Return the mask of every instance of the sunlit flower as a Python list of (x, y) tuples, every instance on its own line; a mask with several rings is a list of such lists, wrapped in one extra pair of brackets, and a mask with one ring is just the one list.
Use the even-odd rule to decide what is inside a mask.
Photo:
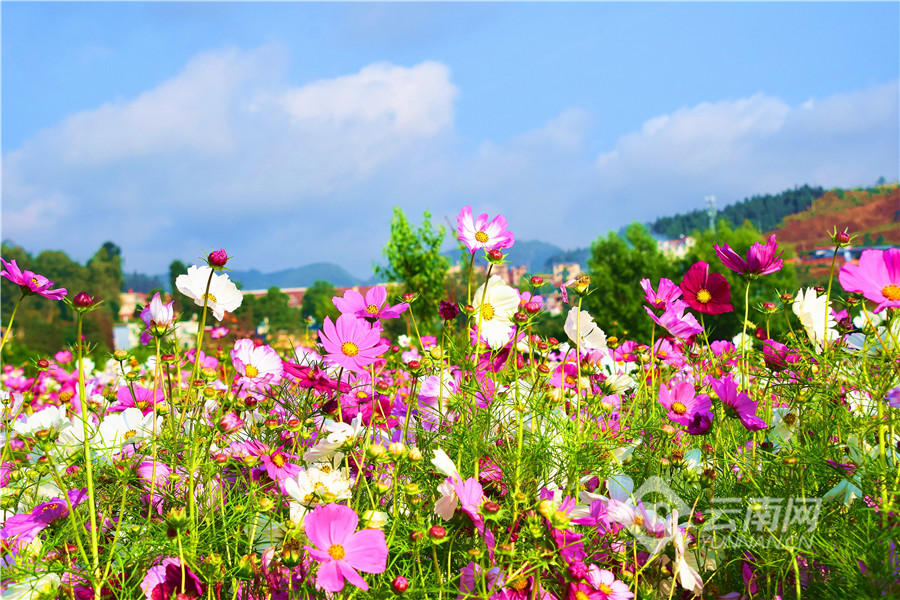
[(747, 277), (753, 278), (777, 272), (783, 268), (782, 254), (776, 254), (778, 248), (775, 234), (771, 234), (765, 246), (756, 241), (746, 253), (746, 258), (742, 258), (730, 248), (727, 243), (723, 246), (715, 245), (715, 252), (725, 266), (730, 269)]
[(321, 504), (327, 496), (331, 501), (338, 500), (345, 500), (351, 498), (350, 482), (340, 470), (327, 467), (321, 469), (317, 467), (310, 467), (295, 476), (284, 480), (283, 484), (285, 493), (303, 506), (312, 507)]
[(240, 339), (235, 342), (231, 355), (233, 364), (243, 383), (255, 386), (260, 385), (274, 385), (282, 379), (283, 373), (283, 365), (282, 360), (276, 351), (268, 345), (256, 346), (251, 339)]
[(0, 258), (3, 267), (0, 271), (0, 276), (4, 277), (13, 283), (19, 286), (23, 293), (27, 295), (36, 294), (49, 299), (55, 300), (59, 300), (65, 297), (67, 293), (66, 288), (50, 289), (54, 282), (41, 275), (28, 270), (21, 270), (14, 259), (8, 262)]
[(499, 276), (492, 275), (488, 281), (477, 289), (473, 296), (474, 316), (473, 321), (481, 326), (480, 336), (493, 351), (501, 348), (510, 340), (514, 327), (512, 316), (518, 308), (519, 302), (519, 294), (515, 289), (505, 284)]
[(572, 307), (567, 316), (564, 326), (564, 330), (571, 341), (575, 342), (583, 349), (596, 349), (601, 350), (607, 348), (607, 338), (605, 333), (594, 321), (591, 315), (586, 311), (580, 310), (576, 307)]
[(327, 316), (318, 335), (327, 354), (327, 360), (332, 364), (356, 372), (364, 372), (367, 366), (377, 361), (379, 356), (388, 349), (389, 344), (380, 342), (381, 330), (374, 328), (364, 320), (351, 315), (344, 314), (337, 318), (336, 324)]
[(200, 580), (187, 565), (182, 565), (180, 558), (165, 558), (160, 565), (149, 568), (140, 586), (147, 600), (156, 600), (162, 598), (170, 598), (176, 596), (183, 596), (189, 598), (199, 598), (203, 596), (204, 587)]
[(703, 328), (692, 314), (685, 312), (688, 307), (687, 303), (677, 299), (668, 302), (667, 308), (661, 315), (657, 315), (650, 307), (644, 307), (650, 317), (674, 337), (683, 340), (691, 340), (697, 335), (703, 331)]
[(752, 400), (746, 392), (738, 392), (737, 384), (733, 377), (728, 377), (721, 379), (708, 377), (707, 382), (712, 388), (718, 398), (725, 406), (725, 413), (729, 416), (739, 419), (746, 429), (750, 431), (756, 431), (768, 428), (767, 424), (760, 418), (756, 416), (757, 402)]
[(494, 249), (506, 249), (514, 245), (514, 235), (508, 231), (506, 219), (500, 214), (488, 222), (488, 214), (483, 214), (474, 219), (471, 206), (465, 206), (458, 216), (458, 240), (465, 244), (471, 254), (480, 249), (487, 251)]
[(711, 413), (711, 402), (709, 397), (705, 395), (696, 395), (693, 384), (689, 382), (680, 382), (672, 385), (671, 389), (665, 385), (661, 385), (659, 395), (659, 401), (668, 411), (667, 415), (670, 420), (688, 426), (696, 413)]
[(355, 531), (359, 520), (357, 513), (347, 506), (336, 504), (329, 504), (317, 508), (305, 518), (304, 525), (305, 533), (313, 546), (305, 546), (312, 558), (321, 563), (317, 571), (316, 586), (329, 592), (338, 592), (343, 589), (346, 581), (364, 591), (368, 590), (368, 585), (358, 572), (381, 573), (386, 569), (388, 552), (383, 531), (375, 529), (366, 529)]
[(649, 279), (641, 279), (640, 284), (645, 293), (645, 300), (653, 309), (665, 311), (673, 301), (681, 297), (682, 293), (678, 285), (666, 278), (661, 278), (659, 282), (658, 290), (654, 291)]
[(684, 295), (685, 300), (693, 309), (706, 314), (720, 314), (733, 311), (733, 307), (730, 302), (731, 298), (729, 284), (723, 275), (710, 271), (708, 263), (699, 260), (686, 273), (680, 287)]
[(334, 297), (332, 300), (336, 308), (344, 315), (353, 315), (357, 317), (371, 319), (388, 319), (397, 318), (409, 307), (409, 303), (402, 303), (392, 306), (387, 305), (387, 290), (382, 286), (373, 286), (366, 293), (365, 297), (358, 291), (349, 288), (342, 297)]
[(892, 248), (885, 250), (879, 250), (869, 249), (862, 252), (858, 266), (848, 262), (841, 268), (838, 278), (843, 288), (848, 292), (861, 293), (868, 299), (878, 304), (873, 312), (878, 313), (889, 307), (900, 307), (900, 248)]
[(222, 321), (225, 312), (232, 312), (241, 305), (243, 298), (242, 294), (226, 274), (215, 273), (209, 266), (198, 267), (194, 265), (188, 268), (187, 273), (177, 276), (175, 283), (179, 292), (194, 300), (195, 304), (202, 307), (205, 302), (216, 319)]
[(799, 291), (796, 295), (792, 305), (793, 312), (797, 315), (810, 339), (816, 347), (827, 341), (831, 341), (837, 338), (836, 325), (825, 295), (819, 295), (814, 288), (807, 288)]

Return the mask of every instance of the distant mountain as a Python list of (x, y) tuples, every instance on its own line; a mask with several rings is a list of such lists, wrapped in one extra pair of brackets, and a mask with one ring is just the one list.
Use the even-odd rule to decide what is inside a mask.
[[(530, 273), (545, 273), (551, 271), (553, 264), (576, 262), (585, 265), (590, 250), (586, 248), (571, 250), (565, 250), (553, 244), (537, 240), (517, 240), (508, 253), (508, 260), (510, 265), (515, 267), (525, 265)], [(453, 265), (461, 262), (460, 250), (455, 249), (444, 252), (443, 255), (449, 258)], [(475, 261), (477, 265), (486, 265), (483, 252), (477, 252)]]
[(332, 263), (315, 263), (305, 266), (268, 273), (263, 273), (255, 269), (247, 271), (232, 271), (228, 273), (232, 280), (241, 284), (242, 289), (246, 290), (255, 289), (267, 289), (273, 286), (281, 288), (290, 288), (309, 287), (317, 280), (327, 281), (338, 287), (347, 287), (367, 284), (367, 282), (352, 275), (343, 268)]

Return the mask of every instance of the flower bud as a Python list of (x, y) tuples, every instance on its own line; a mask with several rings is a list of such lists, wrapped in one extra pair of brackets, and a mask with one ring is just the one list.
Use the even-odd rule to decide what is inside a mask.
[(851, 237), (847, 230), (841, 232), (837, 232), (834, 236), (834, 242), (839, 246), (845, 246), (849, 244)]
[(774, 303), (770, 302), (764, 302), (763, 305), (763, 309), (767, 312), (774, 312), (777, 308), (777, 307)]
[(177, 531), (185, 528), (188, 523), (188, 518), (185, 509), (181, 508), (171, 508), (166, 515), (166, 520), (169, 525)]
[(487, 252), (487, 257), (490, 262), (496, 264), (502, 261), (504, 256), (502, 252), (498, 249), (492, 249)]
[(408, 579), (402, 576), (397, 576), (392, 582), (392, 587), (396, 594), (403, 594), (409, 587), (409, 583)]
[(501, 508), (500, 504), (492, 501), (489, 501), (484, 504), (483, 508), (486, 513), (491, 514), (495, 514), (499, 512)]
[(549, 500), (543, 500), (538, 503), (537, 509), (537, 513), (543, 517), (549, 520), (553, 515), (556, 511), (556, 507), (555, 507), (553, 502)]
[(439, 313), (442, 319), (448, 321), (454, 319), (459, 313), (459, 309), (456, 304), (444, 301), (441, 301), (440, 304)]
[(208, 262), (209, 266), (215, 269), (217, 268), (221, 268), (225, 266), (229, 258), (225, 250), (223, 249), (212, 251), (208, 256)]
[(402, 298), (405, 302), (409, 303), (414, 301), (416, 297), (416, 294), (412, 292), (408, 292), (404, 294), (403, 294)]
[(405, 451), (405, 445), (401, 442), (392, 442), (388, 447), (388, 451), (394, 458), (398, 458), (402, 457)]
[(787, 304), (793, 302), (793, 298), (792, 294), (788, 293), (784, 293), (780, 296), (781, 302)]
[(38, 369), (39, 369), (43, 370), (49, 368), (50, 364), (50, 362), (46, 359), (41, 359), (36, 362)]
[(428, 534), (431, 539), (436, 540), (440, 540), (446, 537), (446, 530), (443, 526), (435, 525), (428, 530)]
[(241, 557), (238, 561), (236, 569), (235, 576), (240, 579), (249, 580), (253, 578), (255, 569), (258, 564), (258, 560), (256, 556), (252, 554), (248, 554)]
[(408, 456), (409, 460), (413, 462), (417, 462), (422, 460), (422, 454), (420, 450), (416, 447), (411, 447), (408, 452)]
[(541, 305), (537, 302), (527, 302), (524, 307), (526, 313), (532, 315), (537, 313), (541, 310)]
[(367, 454), (370, 458), (377, 459), (384, 455), (386, 451), (384, 447), (380, 445), (374, 444), (376, 445), (371, 445), (366, 449)]
[(541, 276), (537, 275), (535, 275), (530, 278), (530, 284), (535, 287), (539, 287), (543, 285), (544, 284), (544, 280)]
[(95, 302), (94, 298), (86, 292), (81, 292), (73, 298), (73, 305), (77, 308), (85, 309), (93, 306)]
[(529, 318), (527, 314), (522, 312), (517, 311), (513, 315), (513, 320), (518, 324), (524, 324), (528, 322)]
[(281, 552), (281, 558), (282, 562), (286, 567), (291, 568), (301, 565), (303, 561), (303, 557), (304, 553), (302, 544), (297, 539), (287, 539), (283, 544)]

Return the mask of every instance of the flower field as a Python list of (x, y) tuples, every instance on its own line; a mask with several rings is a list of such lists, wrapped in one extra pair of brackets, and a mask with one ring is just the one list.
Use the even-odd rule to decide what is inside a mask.
[[(900, 249), (864, 251), (859, 262), (832, 271), (827, 287), (787, 290), (760, 306), (750, 306), (750, 288), (784, 267), (775, 236), (746, 248), (715, 247), (718, 263), (696, 262), (679, 280), (639, 280), (652, 333), (648, 339), (619, 339), (611, 333), (617, 306), (600, 315), (581, 308), (593, 285), (586, 274), (563, 283), (564, 340), (534, 333), (549, 285), (536, 274), (516, 290), (490, 271), (515, 252), (515, 238), (503, 217), (476, 216), (468, 206), (459, 213), (457, 233), (469, 270), (466, 302), (440, 302), (436, 331), (426, 331), (413, 315), (417, 293), (393, 297), (381, 287), (333, 298), (340, 316), (286, 348), (251, 339), (228, 340), (222, 317), (240, 307), (243, 297), (227, 274), (229, 256), (220, 249), (176, 280), (177, 289), (203, 308), (194, 345), (178, 348), (172, 331), (178, 314), (157, 294), (141, 312), (146, 361), (120, 349), (104, 365), (87, 360), (91, 339), (37, 361), (2, 367), (2, 598), (140, 599), (445, 598), (600, 600), (695, 598), (900, 598), (897, 514), (900, 490)], [(3, 260), (2, 276), (19, 286), (21, 303), (36, 295), (66, 303), (75, 311), (79, 334), (97, 304), (93, 297)], [(743, 311), (744, 332), (730, 340), (715, 338), (717, 316)], [(751, 312), (785, 323), (789, 334), (778, 340), (746, 326)], [(405, 320), (410, 334), (389, 340), (385, 325)], [(472, 278), (475, 256), (484, 254), (489, 266), (480, 281)], [(739, 273), (746, 287), (735, 290), (721, 273)], [(852, 241), (847, 233), (834, 231), (835, 252)], [(0, 347), (13, 342), (13, 310)]]

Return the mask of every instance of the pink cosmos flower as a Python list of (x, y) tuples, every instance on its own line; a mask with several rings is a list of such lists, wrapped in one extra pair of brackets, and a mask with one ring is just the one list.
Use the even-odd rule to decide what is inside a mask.
[(709, 264), (703, 261), (697, 261), (686, 273), (680, 287), (686, 301), (693, 309), (706, 314), (720, 314), (733, 311), (733, 307), (730, 303), (731, 297), (729, 284), (723, 275), (709, 271)]
[(352, 315), (344, 314), (339, 317), (334, 324), (327, 316), (319, 333), (319, 337), (327, 355), (327, 360), (333, 364), (355, 372), (364, 372), (367, 366), (377, 361), (379, 356), (388, 349), (389, 344), (380, 342), (381, 330), (372, 328), (365, 320), (357, 318)]
[(277, 384), (282, 378), (283, 374), (282, 359), (274, 349), (267, 345), (257, 346), (249, 339), (242, 339), (235, 342), (234, 348), (231, 352), (232, 361), (236, 370), (241, 376), (241, 382), (252, 386)]
[(188, 566), (184, 566), (184, 580), (182, 580), (182, 567), (180, 558), (165, 558), (161, 564), (150, 568), (140, 584), (147, 600), (161, 600), (170, 598), (177, 595), (178, 598), (202, 598), (204, 587), (200, 580)]
[[(587, 579), (586, 594), (588, 598), (599, 600), (629, 600), (634, 597), (627, 584), (617, 579), (611, 571), (601, 569), (595, 565), (591, 565), (588, 570)], [(573, 596), (580, 599), (576, 593)]]
[(900, 307), (900, 249), (892, 248), (884, 251), (871, 249), (863, 252), (857, 265), (847, 263), (841, 268), (838, 278), (843, 288), (848, 292), (861, 293), (868, 299), (879, 304), (873, 311), (878, 313), (889, 307)]
[(660, 386), (659, 401), (668, 411), (669, 419), (687, 427), (696, 413), (711, 413), (711, 402), (709, 397), (705, 395), (696, 396), (692, 382), (681, 382), (673, 385), (671, 389), (665, 385)]
[(688, 304), (680, 300), (668, 301), (668, 305), (662, 315), (657, 316), (650, 307), (644, 307), (650, 317), (659, 325), (669, 332), (673, 337), (684, 340), (693, 341), (694, 337), (703, 331), (703, 328), (692, 314), (685, 314)]
[(402, 303), (392, 306), (387, 305), (387, 290), (381, 286), (374, 286), (367, 291), (364, 299), (360, 292), (349, 288), (342, 297), (334, 297), (332, 300), (334, 304), (343, 315), (353, 315), (361, 318), (372, 319), (387, 319), (398, 318), (409, 307), (409, 303)]
[(338, 592), (342, 590), (346, 580), (363, 591), (368, 590), (368, 585), (356, 570), (371, 573), (382, 573), (386, 569), (388, 552), (384, 534), (381, 530), (367, 529), (355, 532), (359, 517), (351, 508), (338, 504), (328, 504), (316, 507), (305, 519), (304, 526), (307, 537), (315, 547), (305, 546), (312, 558), (321, 563), (317, 571), (316, 585), (329, 592)]
[(471, 206), (465, 206), (458, 216), (458, 240), (463, 242), (472, 254), (481, 248), (485, 251), (510, 248), (514, 243), (514, 235), (507, 230), (507, 222), (503, 216), (499, 215), (488, 223), (488, 214), (483, 214), (474, 219)]
[(736, 381), (731, 376), (721, 379), (708, 377), (707, 382), (725, 406), (725, 411), (729, 416), (738, 418), (747, 430), (752, 431), (764, 430), (768, 427), (764, 420), (756, 416), (757, 402), (753, 401), (746, 392), (738, 392)]
[(212, 327), (210, 334), (211, 339), (219, 339), (225, 337), (229, 332), (229, 328), (222, 326)]
[(161, 337), (171, 325), (174, 320), (174, 300), (164, 305), (158, 292), (154, 296), (149, 304), (141, 311), (140, 316), (145, 324), (145, 330), (140, 337), (142, 345), (148, 344), (152, 336), (157, 335)]
[(772, 234), (765, 246), (756, 241), (746, 253), (746, 259), (742, 258), (726, 244), (722, 246), (714, 245), (715, 252), (725, 266), (733, 271), (754, 279), (761, 276), (777, 272), (783, 268), (782, 253), (776, 255), (777, 249), (776, 235)]
[(645, 300), (652, 308), (665, 311), (669, 307), (670, 303), (680, 298), (682, 294), (681, 290), (675, 283), (670, 280), (665, 278), (661, 278), (659, 283), (658, 290), (654, 292), (649, 279), (642, 279), (640, 283), (645, 293)]
[(68, 294), (66, 288), (50, 289), (54, 282), (41, 275), (32, 272), (27, 270), (21, 270), (14, 259), (8, 262), (0, 258), (3, 267), (0, 271), (0, 276), (4, 277), (13, 283), (20, 286), (23, 293), (27, 295), (36, 294), (49, 299), (55, 300), (59, 300), (63, 298)]

